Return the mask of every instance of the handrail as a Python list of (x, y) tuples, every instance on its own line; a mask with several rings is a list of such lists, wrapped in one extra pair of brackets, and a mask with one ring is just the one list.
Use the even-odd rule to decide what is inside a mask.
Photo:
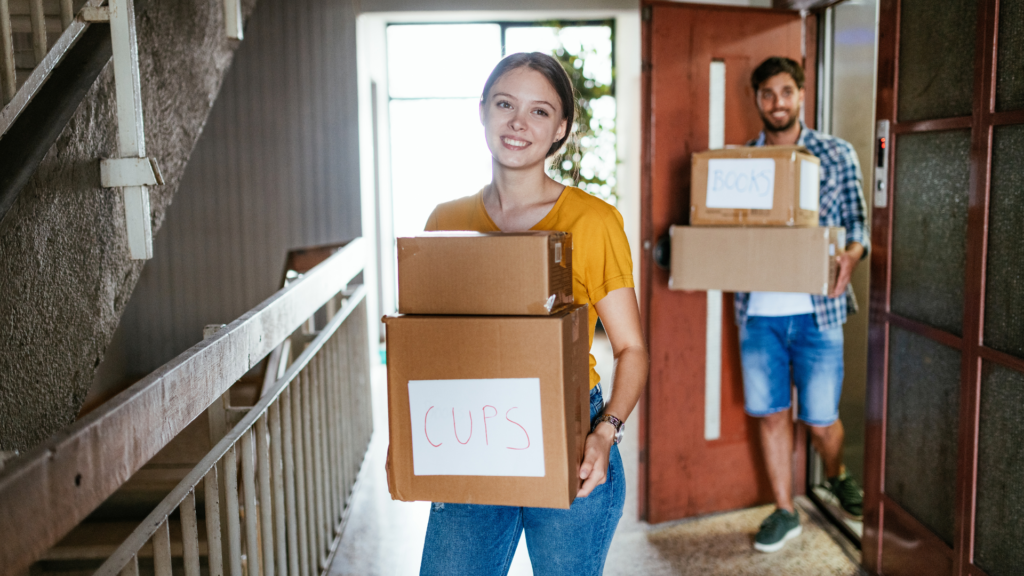
[[(270, 407), (278, 401), (284, 391), (307, 367), (314, 358), (365, 298), (367, 290), (363, 284), (347, 300), (344, 305), (312, 341), (275, 384), (242, 419), (193, 469), (161, 502), (103, 564), (96, 572), (96, 576), (116, 576), (129, 563), (138, 552), (163, 526), (167, 519), (197, 487), (206, 478), (214, 479), (210, 473), (228, 452), (243, 439), (243, 435), (250, 432), (257, 422), (266, 416)], [(270, 502), (261, 502), (261, 507), (269, 508)], [(248, 514), (247, 519), (255, 515)]]
[(26, 454), (9, 462), (0, 472), (0, 574), (19, 574), (77, 525), (240, 378), (294, 332), (364, 269), (366, 242), (358, 237), (318, 266), (212, 336), (200, 342), (68, 428)]
[[(0, 137), (2, 137), (35, 96), (57, 66), (64, 58), (91, 24), (74, 18), (62, 33), (56, 43), (45, 55), (33, 70), (29, 77), (20, 88), (16, 87), (16, 91), (13, 98), (0, 111)], [(105, 0), (88, 0), (83, 8), (95, 8), (100, 6)]]

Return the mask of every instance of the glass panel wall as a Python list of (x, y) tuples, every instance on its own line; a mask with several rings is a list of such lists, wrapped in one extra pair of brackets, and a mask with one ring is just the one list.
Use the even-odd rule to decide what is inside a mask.
[(892, 312), (958, 335), (962, 333), (969, 177), (970, 130), (953, 131), (916, 133), (898, 136), (895, 143), (895, 179), (892, 252)]
[(1024, 466), (1024, 421), (1021, 417), (1021, 410), (1024, 406), (1024, 374), (995, 365), (985, 363), (981, 396), (975, 548), (975, 563), (993, 576), (1019, 574), (1024, 561), (1024, 493), (1021, 489), (1021, 471)]
[(959, 417), (960, 352), (908, 331), (892, 326), (890, 334), (890, 344), (884, 492), (951, 546), (954, 534), (954, 515), (957, 461), (957, 437)]
[(974, 71), (977, 6), (976, 0), (946, 0), (939, 9), (933, 0), (902, 0), (900, 22), (898, 117), (900, 122), (971, 115)]
[(1024, 173), (1020, 166), (1020, 159), (1024, 157), (1024, 125), (996, 127), (994, 132), (990, 210), (984, 338), (985, 345), (1016, 356), (1024, 358), (1024, 242), (1021, 235), (1024, 230)]
[(998, 49), (997, 59), (996, 109), (1000, 111), (1024, 109), (1024, 0), (1001, 0), (999, 4)]

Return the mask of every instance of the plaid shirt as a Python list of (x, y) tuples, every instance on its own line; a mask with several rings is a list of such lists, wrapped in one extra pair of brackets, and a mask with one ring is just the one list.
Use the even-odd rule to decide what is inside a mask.
[[(859, 242), (864, 248), (864, 258), (870, 249), (869, 233), (866, 222), (866, 204), (862, 189), (862, 176), (856, 152), (850, 144), (843, 140), (805, 127), (801, 121), (801, 133), (797, 144), (803, 146), (820, 159), (821, 169), (819, 225), (824, 226), (845, 226), (847, 243)], [(852, 285), (848, 285), (844, 297), (832, 298), (819, 295), (811, 295), (817, 327), (823, 330), (842, 326), (846, 320), (849, 308), (855, 314), (858, 308)], [(741, 326), (746, 323), (749, 293), (736, 293), (735, 298), (736, 323)], [(765, 135), (762, 131), (758, 138), (748, 143), (749, 146), (765, 146)]]

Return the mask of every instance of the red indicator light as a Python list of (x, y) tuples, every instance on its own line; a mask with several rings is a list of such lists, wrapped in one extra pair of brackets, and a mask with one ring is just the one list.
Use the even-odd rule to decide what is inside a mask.
[(887, 138), (884, 137), (880, 138), (880, 144), (882, 149), (884, 150), (886, 146), (886, 139)]

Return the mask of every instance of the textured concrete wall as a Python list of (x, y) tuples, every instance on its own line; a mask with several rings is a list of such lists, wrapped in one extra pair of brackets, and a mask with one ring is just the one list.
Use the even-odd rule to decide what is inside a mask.
[[(0, 450), (26, 450), (73, 422), (94, 379), (94, 375), (144, 264), (130, 259), (127, 251), (121, 194), (99, 187), (98, 158), (117, 156), (112, 67), (109, 63), (0, 226)], [(147, 153), (159, 160), (166, 184), (150, 190), (154, 234), (159, 229), (238, 43), (225, 38), (222, 0), (137, 0), (136, 16)], [(242, 9), (247, 17), (256, 0), (245, 0)]]
[(85, 407), (86, 411), (200, 341), (204, 325), (231, 322), (280, 289), (287, 250), (291, 248), (339, 242), (361, 235), (355, 15), (352, 4), (335, 0), (260, 0), (246, 25), (246, 41), (239, 47), (159, 234), (155, 238), (153, 259), (146, 264), (97, 373)]

